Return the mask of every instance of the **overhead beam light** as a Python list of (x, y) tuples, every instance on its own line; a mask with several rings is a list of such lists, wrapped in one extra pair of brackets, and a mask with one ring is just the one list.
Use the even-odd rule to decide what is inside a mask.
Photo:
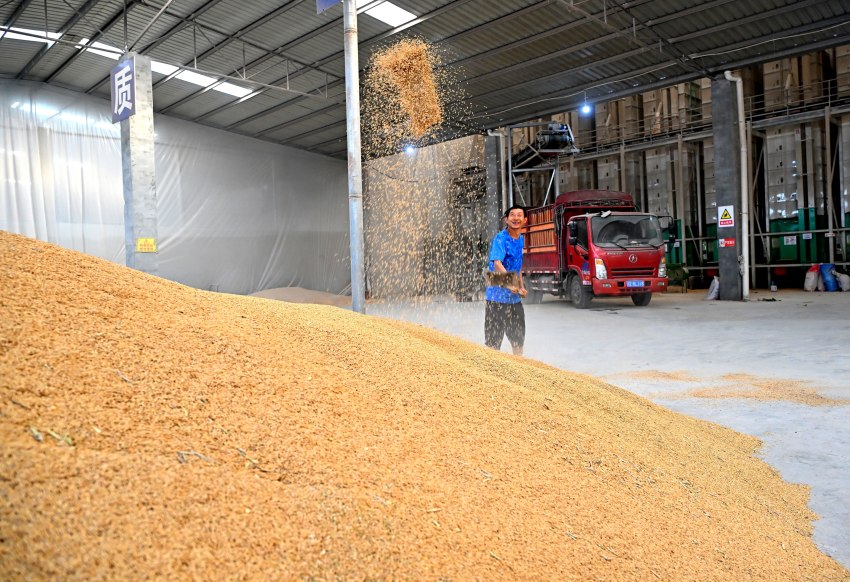
[[(398, 27), (417, 18), (417, 16), (388, 1), (386, 1), (364, 11), (366, 14), (393, 27)], [(358, 1), (363, 3), (363, 0)]]
[(39, 42), (46, 43), (50, 48), (62, 35), (59, 33), (55, 33), (21, 28), (0, 26), (0, 34), (6, 39), (14, 39), (35, 42)]
[[(203, 87), (207, 87), (217, 82), (216, 78), (185, 70), (176, 73), (181, 69), (176, 66), (151, 60), (151, 71), (167, 76), (177, 73), (175, 77), (189, 83)], [(123, 52), (119, 49), (99, 42), (89, 43), (90, 39), (82, 38), (77, 48), (114, 60), (118, 60)], [(240, 98), (252, 93), (251, 89), (227, 82), (223, 82), (211, 89)]]
[(122, 54), (121, 50), (99, 42), (94, 42), (89, 45), (90, 39), (86, 38), (80, 39), (80, 44), (75, 46), (76, 48), (83, 49), (94, 54), (114, 60), (118, 60)]

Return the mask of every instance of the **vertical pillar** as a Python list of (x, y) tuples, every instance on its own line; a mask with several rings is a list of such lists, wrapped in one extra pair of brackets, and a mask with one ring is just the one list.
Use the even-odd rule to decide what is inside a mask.
[[(741, 232), (741, 212), (742, 204), (740, 178), (741, 165), (737, 121), (737, 100), (735, 83), (720, 75), (713, 78), (711, 87), (712, 101), (712, 118), (715, 154), (715, 179), (718, 214), (718, 254), (720, 285), (719, 300), (742, 300), (742, 286), (739, 259), (742, 247)], [(731, 220), (722, 216), (725, 211), (731, 216)]]
[(348, 183), (351, 271), (352, 311), (365, 314), (365, 279), (363, 218), (361, 146), (360, 101), (359, 96), (360, 86), (359, 82), (358, 31), (355, 0), (343, 0), (344, 20), (344, 48), (346, 103), (346, 118), (348, 157)]
[[(129, 53), (123, 56), (111, 75), (112, 89), (113, 119), (120, 118), (121, 147), (124, 205), (126, 266), (155, 275), (158, 269), (157, 201), (156, 192), (152, 88), (150, 57)], [(129, 116), (125, 116), (128, 110), (132, 110)]]

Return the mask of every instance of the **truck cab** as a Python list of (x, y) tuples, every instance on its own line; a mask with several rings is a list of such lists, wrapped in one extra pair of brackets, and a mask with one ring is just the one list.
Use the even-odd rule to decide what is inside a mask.
[(571, 218), (567, 225), (566, 263), (569, 271), (565, 283), (568, 296), (577, 308), (585, 308), (594, 297), (617, 296), (630, 296), (635, 305), (642, 306), (648, 305), (653, 293), (667, 291), (665, 246), (658, 217), (645, 213), (605, 211), (598, 213), (580, 215)]

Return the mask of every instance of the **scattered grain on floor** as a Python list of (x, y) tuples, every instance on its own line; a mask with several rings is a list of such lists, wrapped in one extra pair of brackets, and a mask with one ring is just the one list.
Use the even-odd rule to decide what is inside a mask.
[(0, 576), (4, 580), (240, 579), (577, 580), (848, 580), (849, 573), (813, 546), (806, 488), (784, 483), (773, 469), (753, 456), (758, 440), (670, 411), (590, 377), (566, 373), (534, 361), (509, 356), (414, 325), (375, 318), (335, 308), (200, 291), (24, 237), (0, 232)]

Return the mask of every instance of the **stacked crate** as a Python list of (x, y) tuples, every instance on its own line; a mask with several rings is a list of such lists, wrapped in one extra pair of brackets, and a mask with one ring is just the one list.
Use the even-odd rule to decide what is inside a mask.
[(621, 136), (624, 140), (640, 136), (642, 131), (642, 99), (641, 95), (634, 95), (618, 100), (618, 116), (621, 129)]
[(801, 186), (798, 179), (801, 166), (798, 162), (798, 149), (800, 145), (800, 129), (792, 127), (767, 128), (765, 145), (766, 161), (766, 174), (768, 201), (768, 217), (771, 222), (778, 220), (796, 218), (798, 211), (798, 198), (801, 193)]
[(712, 114), (711, 104), (712, 100), (711, 88), (712, 80), (706, 76), (698, 80), (700, 88), (700, 110), (701, 118), (708, 123), (711, 120)]
[(850, 45), (846, 45), (835, 48), (835, 68), (836, 76), (837, 96), (842, 97), (850, 96)]
[(647, 212), (658, 215), (675, 216), (675, 179), (672, 151), (670, 147), (660, 147), (647, 150), (645, 155), (646, 163), (646, 176), (648, 203)]
[(704, 186), (703, 191), (703, 208), (704, 212), (703, 221), (705, 228), (704, 236), (713, 240), (704, 240), (700, 242), (699, 247), (702, 261), (714, 262), (718, 261), (718, 248), (716, 239), (717, 233), (717, 193), (715, 177), (715, 155), (713, 143), (713, 138), (708, 138), (703, 141), (703, 153), (702, 164)]
[(704, 220), (706, 224), (717, 224), (717, 196), (715, 178), (714, 149), (713, 144), (713, 138), (706, 138), (703, 143), (703, 167), (704, 189)]
[[(799, 128), (790, 127), (767, 128), (765, 142), (765, 164), (769, 232), (787, 232), (800, 230), (798, 202), (802, 195), (802, 184), (799, 178), (799, 172), (803, 170), (800, 160), (801, 139)], [(798, 245), (800, 240), (797, 234), (784, 234), (770, 237), (771, 255), (772, 260), (789, 261), (800, 261)]]
[(825, 63), (829, 60), (825, 53), (820, 51), (818, 52), (805, 54), (800, 58), (801, 66), (801, 75), (803, 98), (807, 103), (819, 101), (826, 94), (824, 82)]
[(800, 79), (800, 58), (792, 57), (766, 63), (762, 67), (765, 111), (773, 111), (785, 108), (788, 105), (798, 105), (802, 98)]
[(671, 94), (671, 88), (664, 88), (646, 92), (642, 94), (644, 130), (647, 135), (654, 135), (668, 132), (671, 128), (672, 109)]
[(607, 156), (597, 161), (597, 186), (599, 190), (620, 191), (620, 178), (619, 171), (620, 161), (618, 156)]
[[(700, 97), (701, 91), (699, 83), (695, 82), (681, 83), (670, 89), (671, 93), (671, 101), (675, 100), (675, 115), (672, 116), (671, 125), (672, 129), (685, 129), (690, 127), (701, 119), (700, 104)], [(675, 98), (673, 93), (672, 93), (675, 89)]]
[[(819, 216), (826, 216), (826, 154), (824, 120), (810, 122), (805, 124), (802, 139), (802, 149), (807, 155), (806, 172), (802, 175), (805, 179), (805, 190), (804, 207), (815, 209), (815, 214)], [(813, 224), (809, 226), (814, 228)]]
[(599, 145), (609, 145), (618, 142), (621, 136), (620, 131), (619, 113), (618, 100), (596, 104), (595, 108), (596, 130), (596, 140)]
[(574, 162), (568, 162), (566, 163), (561, 163), (559, 167), (559, 192), (565, 192), (574, 191), (579, 189), (579, 178), (576, 169), (577, 164)]

